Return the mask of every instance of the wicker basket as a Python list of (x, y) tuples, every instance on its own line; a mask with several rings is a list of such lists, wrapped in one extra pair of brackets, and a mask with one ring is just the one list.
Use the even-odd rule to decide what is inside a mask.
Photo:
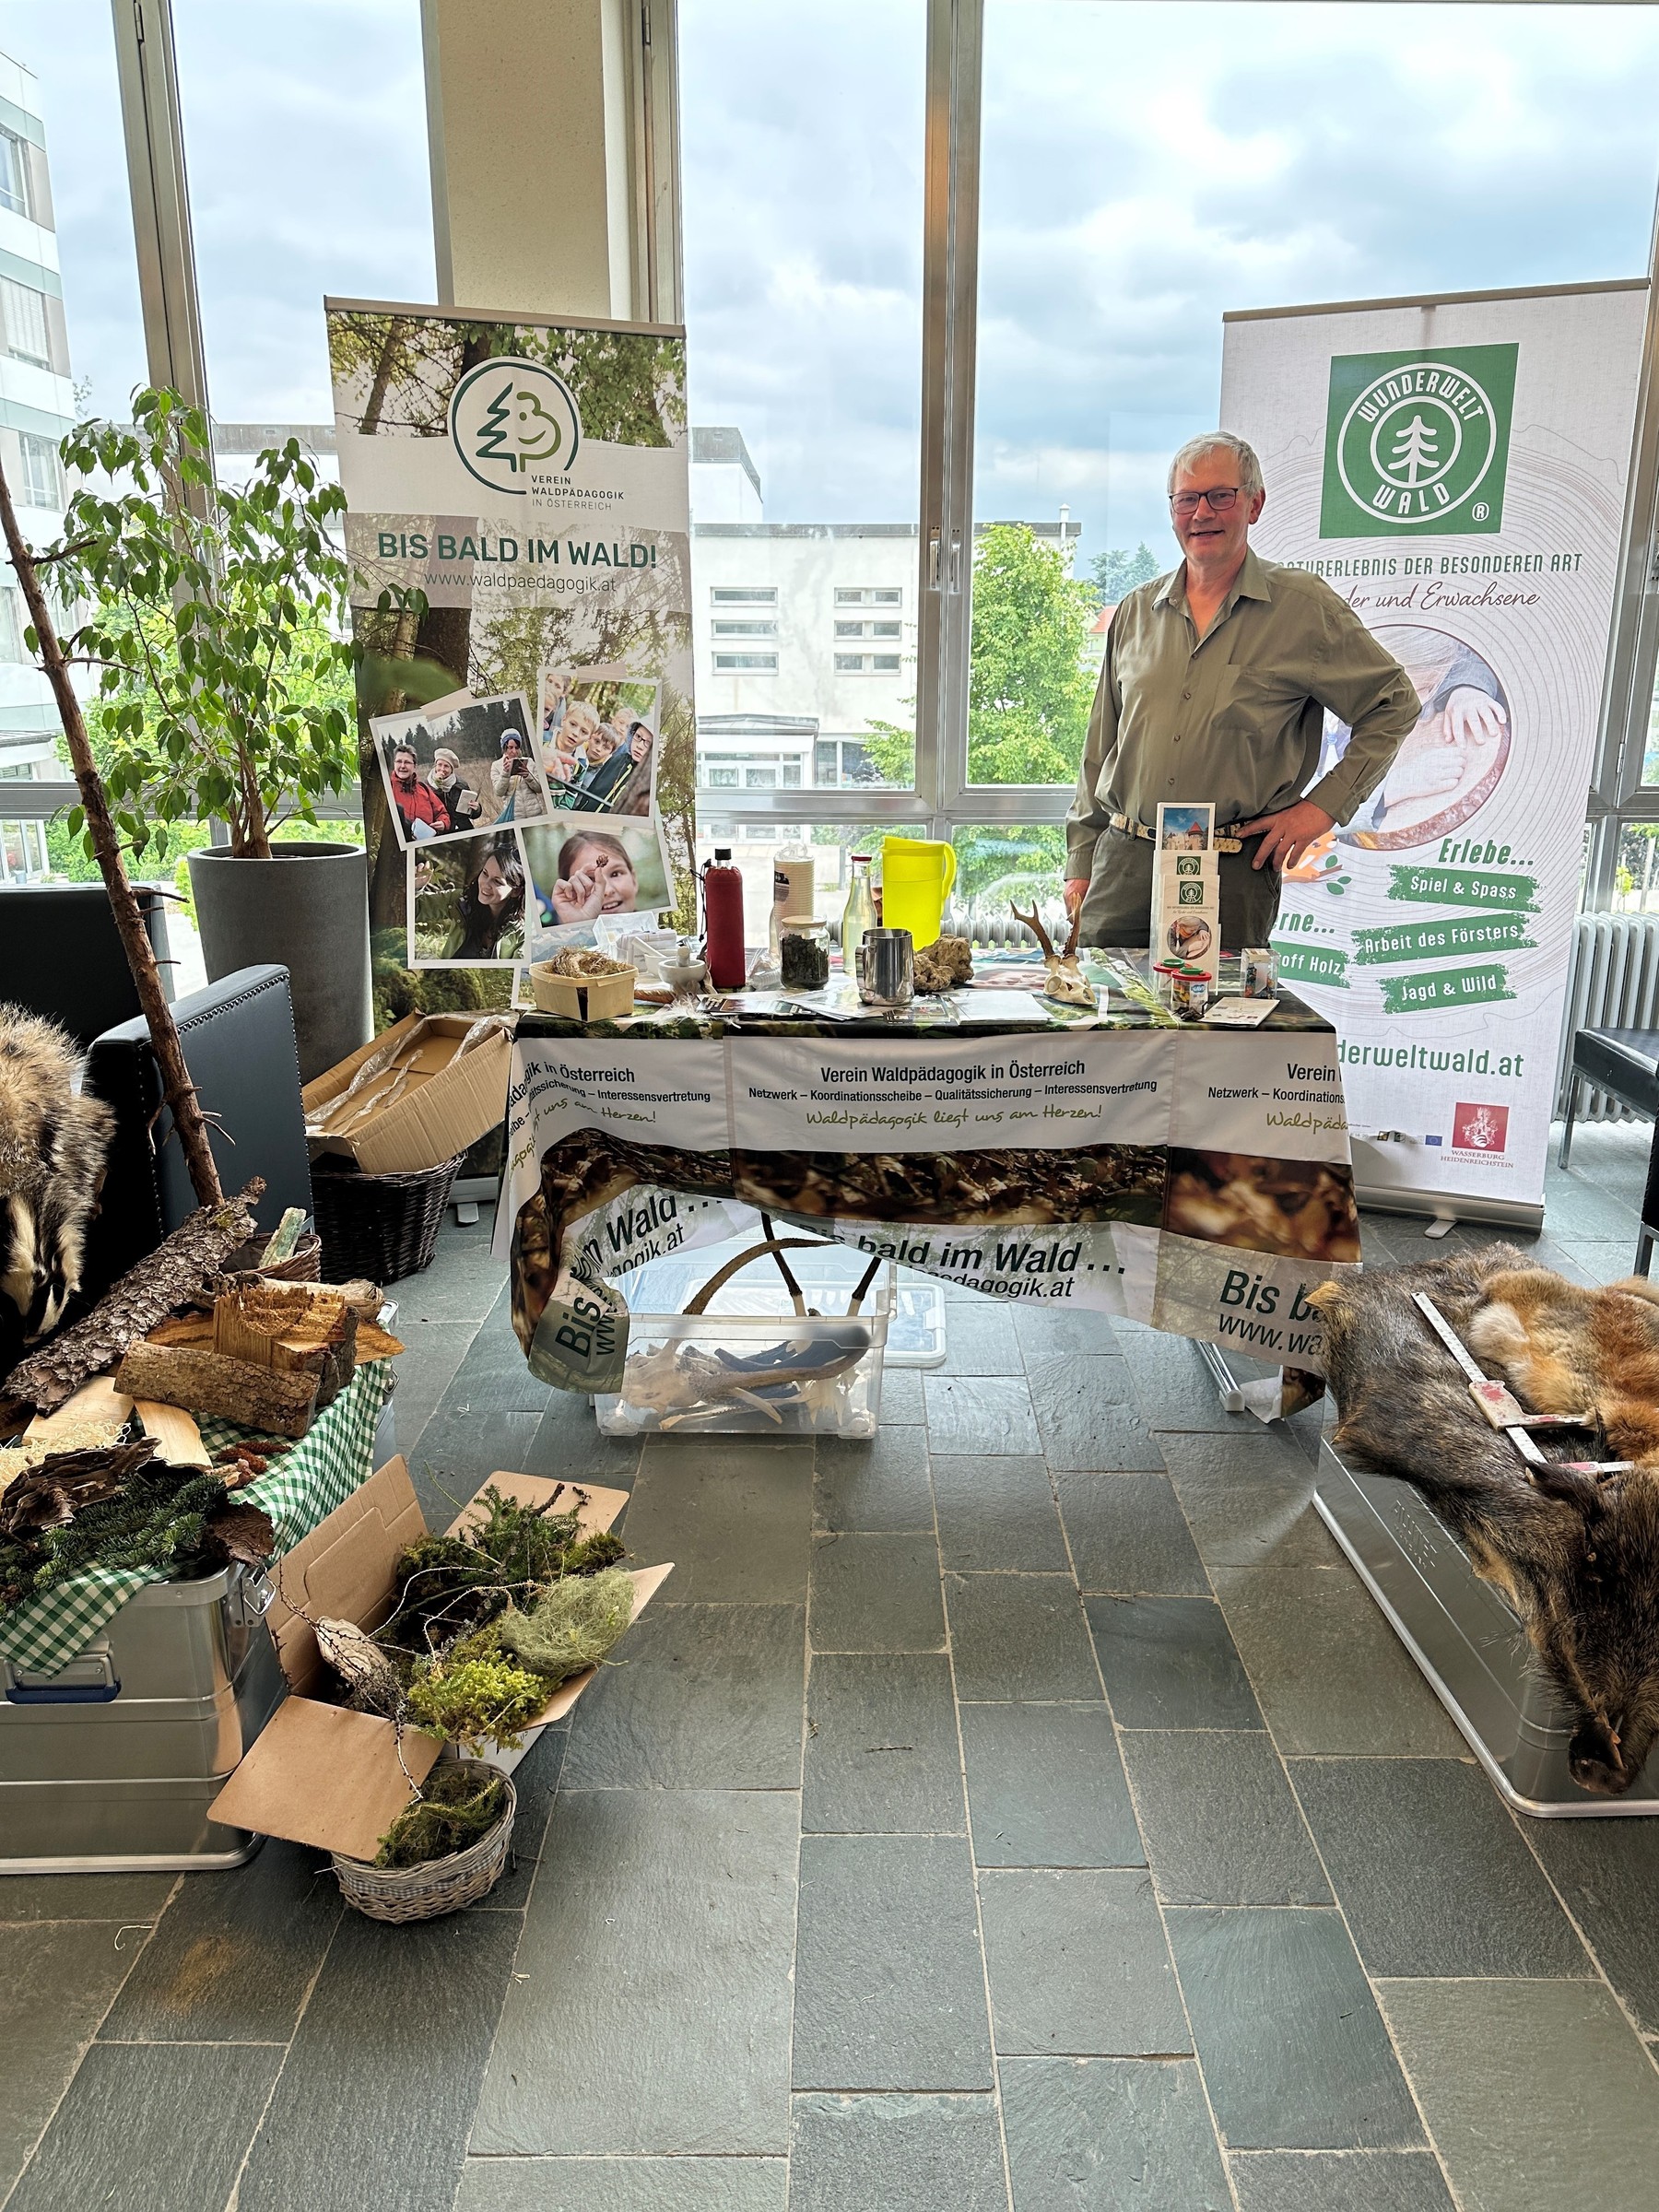
[(490, 1890), (505, 1869), (516, 1808), (513, 1783), (492, 1768), (465, 1761), (478, 1779), (501, 1780), (505, 1794), (502, 1813), (494, 1827), (475, 1843), (459, 1853), (408, 1868), (382, 1868), (334, 1853), (333, 1865), (345, 1900), (362, 1914), (380, 1922), (400, 1924), (440, 1917), (477, 1901)]
[(459, 1155), (435, 1167), (415, 1172), (368, 1174), (340, 1158), (313, 1160), (312, 1177), (314, 1217), (322, 1243), (322, 1279), (337, 1283), (361, 1277), (383, 1286), (426, 1269), (433, 1259), (438, 1228), (464, 1156)]
[(321, 1240), (314, 1232), (303, 1232), (289, 1258), (267, 1266), (258, 1265), (269, 1237), (257, 1236), (236, 1249), (221, 1263), (220, 1274), (256, 1274), (265, 1280), (317, 1283), (321, 1278)]

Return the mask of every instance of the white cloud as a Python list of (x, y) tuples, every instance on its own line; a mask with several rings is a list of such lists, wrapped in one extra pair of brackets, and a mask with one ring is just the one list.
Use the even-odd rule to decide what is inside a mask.
[[(1659, 27), (1641, 7), (1119, 5), (1117, 0), (990, 0), (986, 41), (977, 492), (983, 512), (1051, 515), (1063, 499), (1087, 524), (1086, 545), (1167, 541), (1162, 465), (1181, 436), (1215, 419), (1225, 309), (1618, 276), (1644, 268), (1659, 159)], [(769, 512), (782, 520), (863, 512), (877, 519), (914, 515), (920, 299), (922, 7), (801, 0), (683, 0), (688, 304), (697, 418), (737, 421), (761, 463)]]
[[(434, 285), (428, 157), (418, 6), (410, 0), (174, 0), (179, 70), (211, 401), (224, 419), (317, 422), (332, 416), (321, 300), (324, 293), (430, 300)], [(121, 414), (133, 384), (147, 381), (108, 0), (0, 0), (0, 45), (41, 78), (73, 368), (100, 413)]]

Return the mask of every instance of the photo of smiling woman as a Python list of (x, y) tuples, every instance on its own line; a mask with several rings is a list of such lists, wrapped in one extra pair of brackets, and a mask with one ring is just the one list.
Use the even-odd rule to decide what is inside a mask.
[(532, 888), (528, 959), (540, 959), (564, 946), (595, 943), (594, 924), (603, 918), (636, 913), (651, 915), (672, 901), (668, 875), (654, 826), (639, 821), (614, 821), (602, 829), (567, 820), (533, 827), (523, 833)]
[(516, 836), (510, 830), (442, 843), (409, 856), (409, 955), (412, 967), (516, 963), (523, 956), (527, 875)]

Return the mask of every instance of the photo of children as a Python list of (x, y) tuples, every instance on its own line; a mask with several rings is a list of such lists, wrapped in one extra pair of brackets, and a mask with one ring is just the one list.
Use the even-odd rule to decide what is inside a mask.
[(1210, 849), (1214, 832), (1214, 805), (1207, 804), (1159, 805), (1157, 842), (1159, 850), (1180, 852), (1205, 852)]
[(649, 818), (654, 803), (659, 687), (654, 683), (570, 671), (548, 671), (543, 676), (542, 756), (557, 808)]
[(530, 733), (532, 725), (527, 700), (516, 693), (479, 700), (455, 693), (414, 713), (374, 719), (371, 727), (400, 843), (407, 847), (547, 817), (550, 809), (547, 784)]
[(594, 924), (600, 915), (640, 912), (653, 914), (672, 900), (670, 879), (655, 826), (632, 820), (616, 820), (599, 828), (566, 819), (525, 830), (523, 841), (530, 877), (529, 959), (539, 960), (565, 945), (594, 943)]
[(527, 877), (524, 857), (514, 830), (500, 830), (425, 847), (408, 857), (408, 945), (412, 968), (485, 964), (512, 965), (524, 957)]

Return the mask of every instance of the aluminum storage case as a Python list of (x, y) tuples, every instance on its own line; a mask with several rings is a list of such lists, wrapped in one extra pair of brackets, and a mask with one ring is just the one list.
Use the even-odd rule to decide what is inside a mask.
[(236, 1566), (196, 1580), (153, 1584), (135, 1593), (74, 1661), (53, 1676), (28, 1673), (0, 1660), (0, 1874), (202, 1868), (240, 1865), (253, 1853), (257, 1839), (210, 1821), (206, 1809), (287, 1690), (264, 1616), (272, 1593), (265, 1575)]

